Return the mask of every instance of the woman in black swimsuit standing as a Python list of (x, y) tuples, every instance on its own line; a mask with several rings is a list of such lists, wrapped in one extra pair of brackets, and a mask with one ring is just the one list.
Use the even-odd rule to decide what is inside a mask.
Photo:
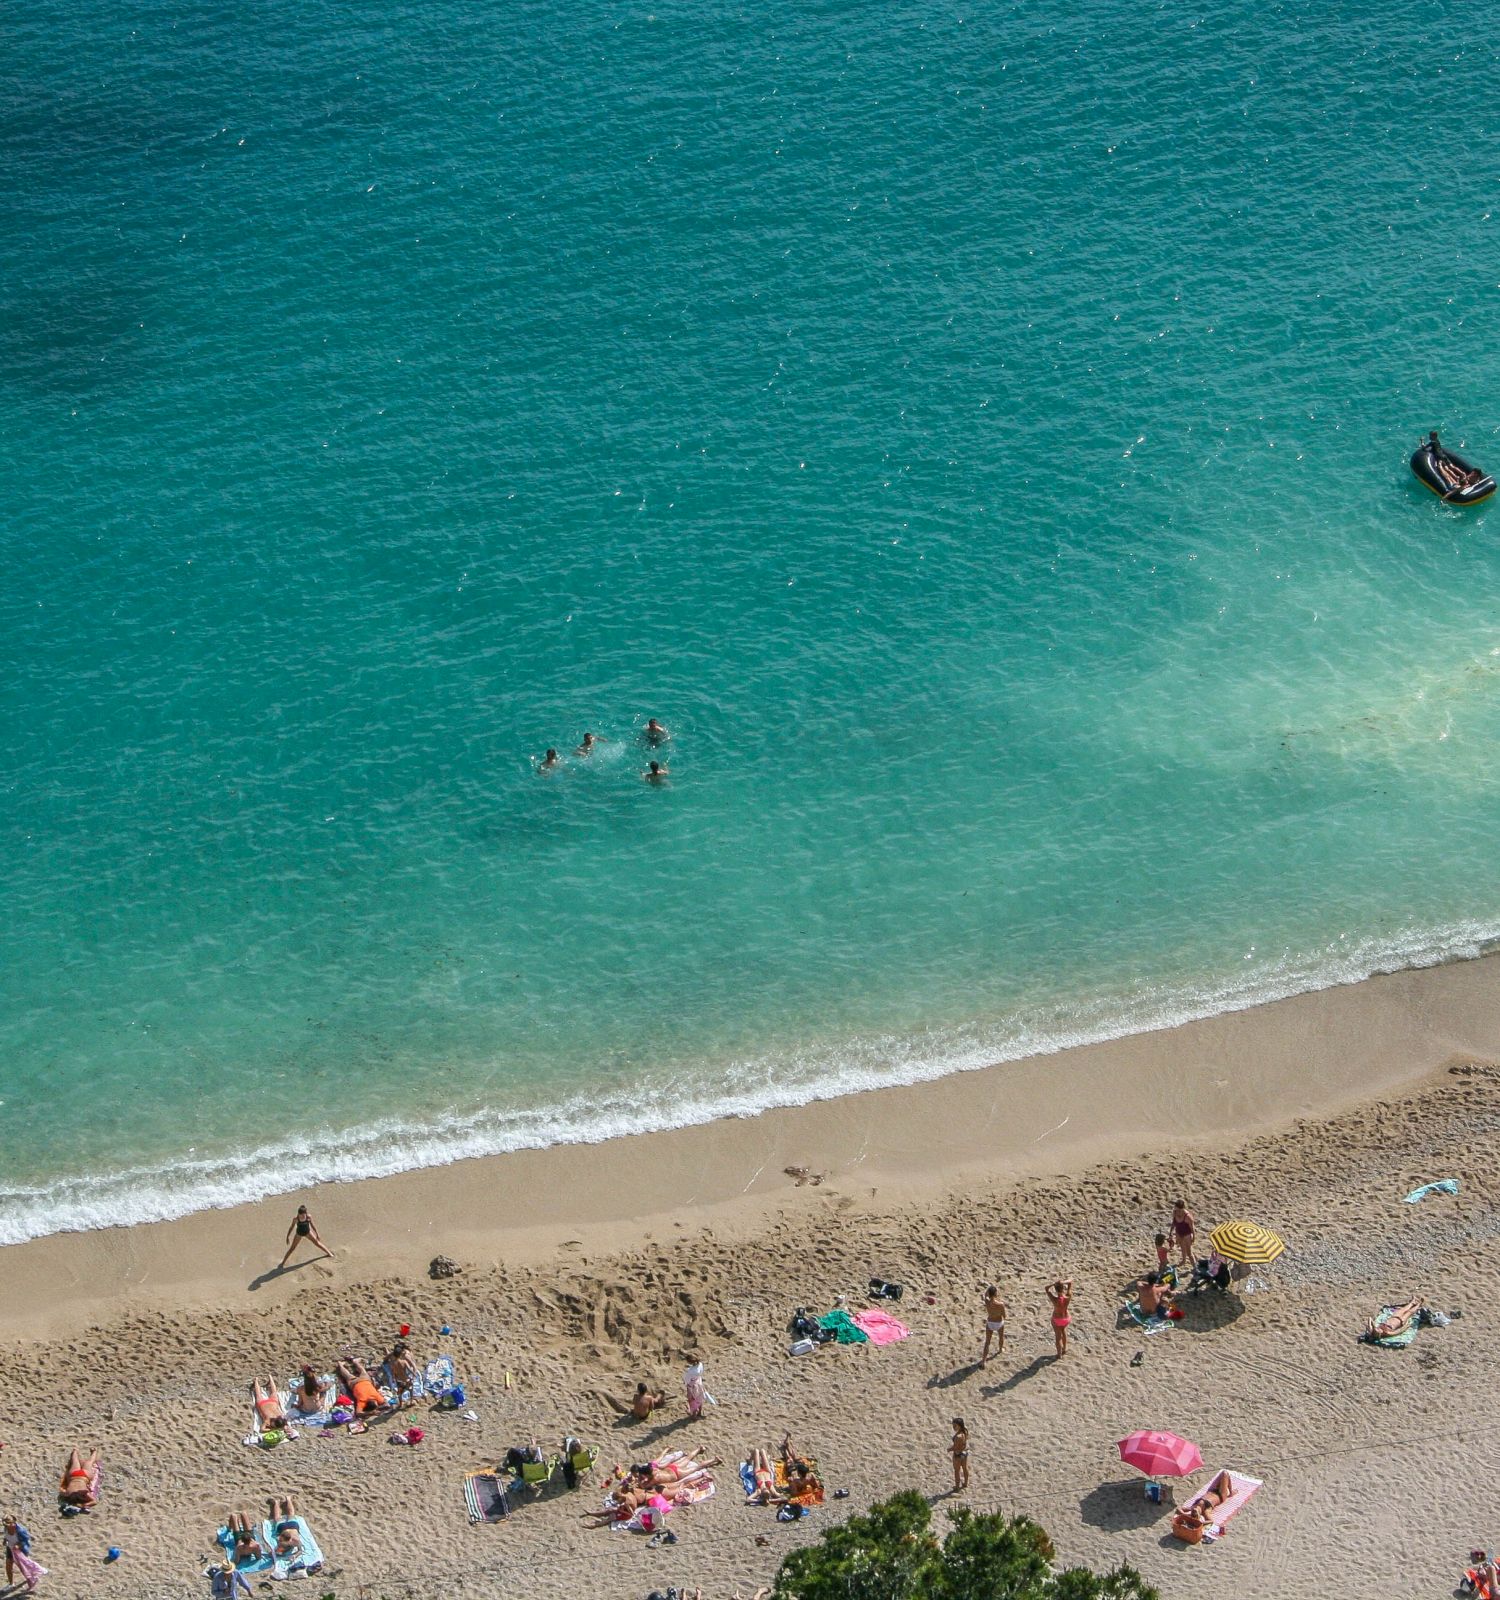
[(325, 1258), (332, 1259), (334, 1254), (324, 1245), (305, 1205), (298, 1207), (297, 1213), (287, 1231), (287, 1248), (278, 1269), (285, 1267), (301, 1241), (305, 1239), (313, 1244)]

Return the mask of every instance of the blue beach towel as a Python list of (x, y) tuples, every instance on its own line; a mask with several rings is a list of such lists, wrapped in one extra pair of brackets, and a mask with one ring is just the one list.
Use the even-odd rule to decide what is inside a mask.
[[(290, 1519), (296, 1525), (302, 1541), (302, 1552), (294, 1557), (276, 1557), (270, 1564), (269, 1577), (278, 1580), (286, 1580), (318, 1572), (324, 1564), (323, 1554), (304, 1517), (296, 1516)], [(276, 1537), (276, 1525), (267, 1519), (262, 1525), (262, 1541), (270, 1548), (274, 1548)]]
[[(274, 1564), (273, 1559), (268, 1555), (249, 1561), (237, 1561), (233, 1559), (234, 1547), (234, 1538), (227, 1526), (221, 1526), (216, 1536), (216, 1541), (231, 1561), (236, 1571), (247, 1574), (257, 1574), (270, 1572)], [(260, 1541), (265, 1545), (263, 1528)]]
[[(455, 1368), (451, 1356), (441, 1355), (428, 1362), (416, 1381), (411, 1393), (412, 1400), (437, 1399), (455, 1385)], [(381, 1394), (393, 1407), (396, 1403), (398, 1389), (390, 1373), (388, 1364), (382, 1364), (379, 1375)]]
[(738, 1464), (738, 1473), (747, 1498), (756, 1493), (756, 1484), (753, 1470), (749, 1461), (745, 1460)]
[(1422, 1185), (1405, 1196), (1403, 1203), (1410, 1204), (1417, 1203), (1429, 1195), (1438, 1193), (1452, 1195), (1457, 1195), (1460, 1191), (1460, 1180), (1456, 1178), (1449, 1178)]

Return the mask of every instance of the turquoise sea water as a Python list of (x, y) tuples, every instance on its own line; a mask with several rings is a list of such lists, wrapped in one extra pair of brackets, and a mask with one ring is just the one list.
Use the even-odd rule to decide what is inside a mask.
[[(940, 1073), (1470, 949), (1500, 930), (1498, 517), (1442, 508), (1404, 469), (1428, 426), (1500, 467), (1494, 33), (1481, 6), (1226, 4), (605, 6), (101, 4), (86, 0), (13, 14), (0, 60), (0, 446), (5, 561), (0, 804), (0, 1239), (147, 1217), (477, 1152), (649, 1127)], [(670, 788), (645, 786), (634, 731), (653, 713), (673, 729)], [(613, 742), (545, 778), (531, 758), (590, 729)]]

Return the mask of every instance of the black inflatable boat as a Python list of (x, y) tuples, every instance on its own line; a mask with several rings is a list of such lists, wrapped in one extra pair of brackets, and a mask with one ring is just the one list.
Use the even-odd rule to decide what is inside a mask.
[(1410, 461), (1411, 470), (1419, 480), (1446, 502), (1458, 505), (1472, 505), (1487, 499), (1496, 492), (1496, 480), (1439, 442), (1435, 432), (1414, 451)]

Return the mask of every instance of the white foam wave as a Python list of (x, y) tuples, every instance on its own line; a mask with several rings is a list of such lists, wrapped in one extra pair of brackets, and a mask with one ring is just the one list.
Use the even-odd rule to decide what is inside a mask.
[(910, 1036), (853, 1038), (776, 1058), (747, 1057), (728, 1063), (707, 1082), (701, 1070), (655, 1088), (608, 1096), (589, 1095), (541, 1108), (489, 1108), (416, 1126), (393, 1119), (344, 1130), (325, 1129), (245, 1152), (66, 1177), (44, 1187), (0, 1186), (0, 1245), (50, 1234), (166, 1220), (207, 1209), (222, 1209), (319, 1184), (386, 1176), (475, 1157), (562, 1144), (584, 1144), (791, 1106), (874, 1088), (906, 1084), (1167, 1027), (1389, 972), (1478, 957), (1500, 944), (1500, 926), (1467, 923), (1435, 932), (1417, 930), (1387, 941), (1340, 941), (1315, 955), (1264, 963), (1195, 987), (1146, 988)]

